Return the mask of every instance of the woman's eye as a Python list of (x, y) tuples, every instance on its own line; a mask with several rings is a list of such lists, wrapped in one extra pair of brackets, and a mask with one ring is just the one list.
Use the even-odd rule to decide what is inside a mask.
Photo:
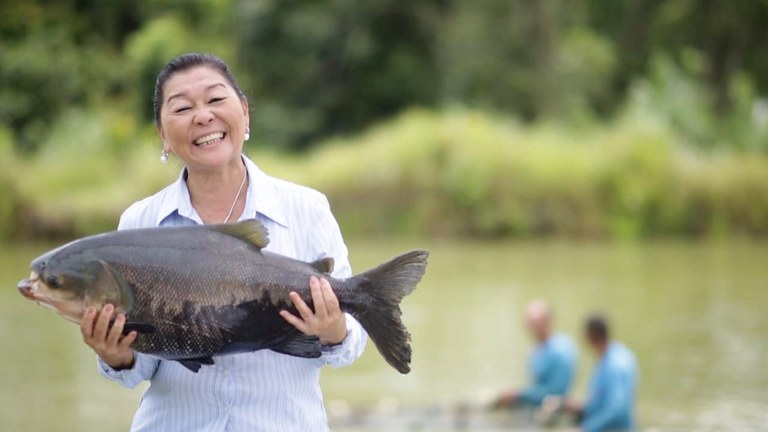
[(215, 97), (211, 99), (210, 99), (209, 103), (214, 103), (222, 101), (226, 99), (225, 97)]
[(180, 113), (186, 111), (190, 109), (189, 107), (179, 107), (181, 108), (177, 108), (174, 112), (176, 113)]

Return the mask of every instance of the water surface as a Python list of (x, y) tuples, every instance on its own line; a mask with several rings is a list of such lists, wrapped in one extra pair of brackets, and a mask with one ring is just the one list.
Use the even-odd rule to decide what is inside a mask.
[[(636, 352), (642, 372), (637, 407), (642, 429), (664, 431), (766, 430), (768, 410), (768, 244), (740, 241), (717, 243), (690, 243), (672, 242), (630, 245), (535, 242), (478, 243), (368, 240), (349, 242), (353, 266), (358, 272), (410, 247), (428, 247), (432, 253), (427, 275), (417, 291), (404, 301), (404, 318), (413, 335), (414, 358), (412, 374), (402, 376), (385, 364), (371, 344), (361, 360), (349, 368), (324, 371), (323, 386), (330, 411), (343, 407), (391, 406), (433, 412), (434, 407), (479, 403), (501, 389), (525, 382), (525, 359), (532, 346), (520, 319), (525, 303), (535, 297), (545, 297), (555, 305), (558, 328), (577, 337), (581, 344), (580, 370), (574, 396), (582, 398), (594, 360), (579, 336), (583, 316), (594, 310), (604, 310), (612, 319), (616, 336)], [(0, 300), (0, 415), (3, 430), (33, 430), (126, 431), (143, 389), (128, 390), (101, 378), (96, 371), (94, 354), (82, 344), (77, 327), (20, 297), (14, 285), (28, 274), (28, 261), (52, 245), (0, 245)]]

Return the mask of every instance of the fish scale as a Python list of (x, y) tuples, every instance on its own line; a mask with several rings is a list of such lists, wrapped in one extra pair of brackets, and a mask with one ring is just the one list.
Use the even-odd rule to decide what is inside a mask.
[(279, 315), (281, 309), (297, 313), (289, 298), (289, 292), (296, 292), (313, 308), (308, 282), (311, 276), (328, 278), (343, 311), (350, 313), (361, 323), (386, 361), (402, 373), (408, 373), (411, 358), (410, 335), (401, 320), (400, 301), (413, 290), (424, 274), (428, 255), (426, 251), (408, 252), (362, 274), (343, 280), (330, 277), (332, 259), (324, 259), (309, 263), (262, 250), (268, 245), (268, 231), (259, 221), (251, 219), (236, 224), (126, 230), (83, 238), (46, 253), (32, 262), (33, 277), (19, 284), (19, 290), (27, 297), (54, 307), (67, 319), (77, 322), (82, 318), (74, 313), (89, 304), (99, 308), (109, 302), (126, 315), (125, 330), (140, 333), (132, 346), (134, 350), (167, 360), (176, 360), (194, 372), (205, 364), (213, 364), (213, 355), (267, 349), (297, 357), (314, 358), (322, 355), (318, 338), (302, 334)]

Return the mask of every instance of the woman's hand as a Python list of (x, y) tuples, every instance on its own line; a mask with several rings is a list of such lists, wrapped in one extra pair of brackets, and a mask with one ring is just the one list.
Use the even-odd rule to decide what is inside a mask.
[(306, 304), (298, 293), (292, 291), (289, 296), (301, 317), (296, 316), (285, 310), (280, 311), (282, 317), (304, 334), (318, 337), (322, 345), (334, 345), (343, 342), (347, 335), (346, 318), (340, 307), (339, 302), (327, 280), (312, 276), (309, 282), (315, 312)]
[(94, 350), (97, 355), (109, 366), (116, 370), (132, 368), (134, 361), (134, 354), (130, 346), (135, 340), (138, 332), (133, 331), (126, 335), (122, 335), (125, 318), (124, 314), (118, 314), (110, 328), (110, 322), (115, 309), (112, 304), (106, 304), (99, 314), (93, 306), (88, 307), (85, 312), (81, 324), (81, 332), (85, 343)]

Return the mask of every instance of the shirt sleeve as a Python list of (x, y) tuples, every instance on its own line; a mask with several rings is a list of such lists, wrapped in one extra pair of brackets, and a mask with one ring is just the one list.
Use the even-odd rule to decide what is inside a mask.
[(134, 352), (134, 364), (132, 368), (128, 369), (116, 370), (109, 366), (99, 357), (97, 361), (100, 374), (110, 380), (117, 382), (127, 388), (133, 388), (143, 381), (148, 380), (154, 375), (159, 365), (159, 360), (155, 359), (144, 354)]
[[(313, 231), (321, 236), (316, 239), (315, 249), (317, 253), (316, 259), (328, 256), (334, 257), (334, 270), (331, 274), (336, 278), (347, 278), (352, 275), (351, 268), (348, 258), (348, 251), (341, 234), (338, 224), (333, 216), (327, 198), (323, 197), (321, 203), (318, 207), (315, 219), (318, 229)], [(347, 335), (341, 344), (328, 347), (323, 347), (322, 356), (326, 363), (335, 368), (349, 365), (361, 356), (364, 351), (367, 341), (367, 334), (358, 321), (350, 315), (346, 314)]]
[(541, 404), (544, 398), (549, 395), (561, 395), (566, 392), (570, 382), (570, 367), (562, 357), (555, 353), (548, 353), (545, 357), (539, 360), (546, 363), (540, 378), (538, 376), (531, 385), (524, 389), (519, 396), (521, 402), (537, 405)]
[(544, 382), (533, 383), (528, 387), (522, 391), (519, 397), (521, 401), (527, 402), (531, 404), (538, 405), (542, 402), (545, 397), (549, 395), (560, 395), (564, 392), (561, 391), (562, 386), (560, 383), (567, 379), (567, 371), (563, 371), (563, 367), (551, 366), (547, 378)]
[(629, 396), (631, 391), (630, 387), (629, 378), (620, 370), (611, 370), (606, 376), (606, 381), (603, 385), (605, 390), (604, 401), (598, 409), (591, 410), (587, 408), (585, 417), (582, 423), (582, 429), (586, 432), (598, 432), (606, 430), (611, 424), (615, 420), (620, 418), (629, 408)]
[(350, 314), (346, 314), (347, 335), (341, 344), (325, 347), (322, 348), (322, 355), (326, 363), (335, 368), (343, 367), (352, 364), (355, 360), (361, 356), (364, 351), (367, 341), (367, 334), (358, 321), (354, 319)]

